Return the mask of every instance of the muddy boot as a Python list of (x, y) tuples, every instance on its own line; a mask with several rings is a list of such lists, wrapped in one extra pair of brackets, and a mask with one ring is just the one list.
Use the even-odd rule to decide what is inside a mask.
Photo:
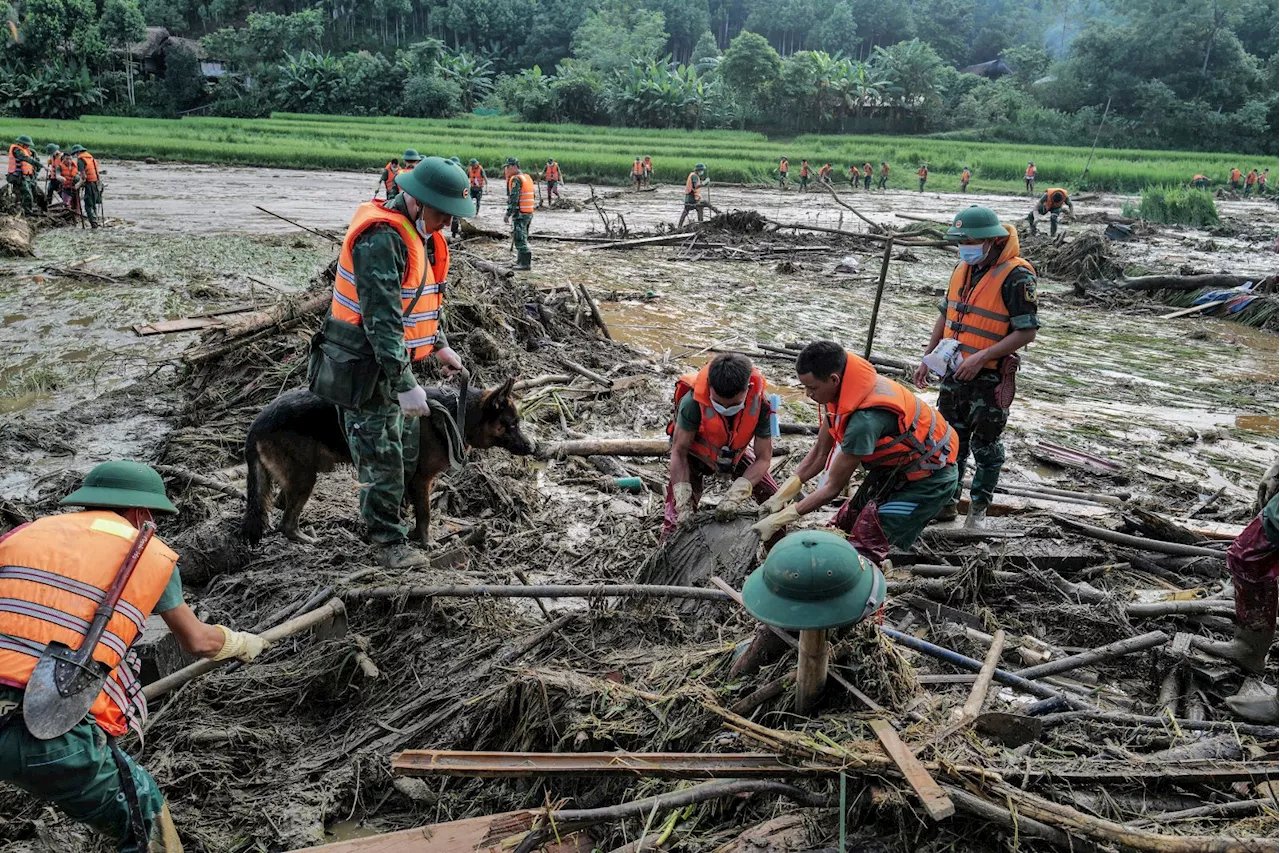
[(934, 517), (934, 521), (945, 522), (953, 521), (958, 517), (959, 511), (959, 505), (956, 500), (943, 506)]
[(1052, 217), (1050, 220), (1050, 231), (1049, 231), (1051, 239), (1055, 237), (1057, 233), (1058, 227), (1058, 221), (1057, 217)]
[(1256, 679), (1248, 678), (1244, 683), (1238, 693), (1225, 699), (1225, 704), (1237, 716), (1250, 722), (1275, 725), (1280, 719), (1280, 695), (1275, 687), (1268, 686)]
[(381, 546), (378, 557), (381, 565), (386, 568), (393, 569), (409, 568), (427, 565), (429, 561), (428, 555), (419, 549), (412, 546), (405, 542), (400, 542)]
[(517, 263), (514, 268), (515, 270), (526, 271), (531, 270), (531, 252), (527, 251), (523, 251), (518, 253)]
[(987, 525), (986, 515), (987, 509), (986, 505), (975, 504), (971, 503), (964, 523), (964, 528), (969, 529), (978, 530), (985, 529)]
[(1233, 661), (1247, 672), (1259, 674), (1265, 670), (1266, 657), (1275, 634), (1275, 628), (1256, 630), (1236, 626), (1234, 639), (1228, 642), (1200, 640), (1195, 643), (1196, 648), (1208, 654)]

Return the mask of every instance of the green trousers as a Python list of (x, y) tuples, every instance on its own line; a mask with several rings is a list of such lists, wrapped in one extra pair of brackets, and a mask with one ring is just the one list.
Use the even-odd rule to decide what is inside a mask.
[(877, 516), (886, 537), (893, 546), (906, 550), (914, 544), (924, 529), (943, 507), (952, 501), (958, 484), (959, 471), (957, 465), (949, 465), (931, 476), (917, 481), (909, 481), (899, 489), (891, 492), (882, 498), (877, 507)]
[(34, 213), (36, 191), (36, 183), (34, 177), (29, 177), (18, 175), (9, 175), (6, 179), (12, 188), (14, 195), (19, 200), (23, 214), (30, 215)]
[(529, 231), (533, 215), (518, 212), (512, 215), (513, 242), (517, 255), (519, 264), (528, 265), (531, 261), (531, 253), (528, 242)]
[[(119, 841), (121, 853), (146, 853), (147, 842), (138, 843), (133, 836), (130, 809), (121, 774), (107, 734), (92, 720), (87, 719), (59, 738), (43, 742), (29, 733), (20, 717), (14, 715), (0, 730), (0, 782), (5, 782), (55, 806), (69, 817)], [(121, 759), (131, 776), (139, 800), (147, 839), (164, 805), (164, 799), (153, 777), (144, 769), (121, 751)], [(0, 686), (0, 707), (22, 703), (22, 691)]]
[(963, 477), (968, 455), (973, 452), (974, 472), (970, 490), (971, 505), (987, 507), (992, 502), (1006, 453), (1001, 437), (1008, 419), (1009, 410), (1001, 408), (996, 401), (996, 390), (1000, 376), (993, 370), (985, 370), (970, 382), (946, 381), (941, 385), (937, 401), (937, 410), (956, 431), (959, 441), (957, 462), (958, 476), (954, 499), (959, 500), (963, 486)]
[(483, 195), (483, 187), (471, 187), (469, 191), (470, 198), (474, 201), (475, 207), (475, 213), (478, 214), (479, 212)]
[(342, 415), (348, 443), (358, 473), (360, 514), (366, 525), (368, 538), (376, 544), (392, 544), (406, 540), (407, 528), (400, 519), (406, 484), (417, 467), (419, 447), (419, 418), (405, 418), (388, 385), (384, 383), (365, 406), (358, 409), (342, 409)]
[(84, 214), (94, 228), (98, 226), (98, 210), (101, 204), (102, 196), (100, 184), (96, 183), (84, 183), (82, 190), (83, 196)]

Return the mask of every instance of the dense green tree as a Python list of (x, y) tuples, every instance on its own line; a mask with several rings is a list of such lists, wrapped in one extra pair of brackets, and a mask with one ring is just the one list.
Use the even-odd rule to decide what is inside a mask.
[(575, 57), (586, 62), (593, 68), (604, 74), (655, 61), (663, 50), (668, 39), (662, 12), (641, 9), (631, 10), (619, 4), (615, 4), (590, 14), (573, 35), (573, 52)]
[(917, 0), (914, 10), (917, 37), (932, 46), (944, 62), (956, 67), (966, 65), (970, 52), (970, 45), (973, 34), (973, 4), (967, 0)]
[(134, 62), (132, 53), (129, 49), (129, 45), (142, 40), (146, 33), (145, 21), (135, 0), (105, 0), (99, 28), (104, 38), (125, 56), (128, 99), (131, 105), (136, 102), (133, 81)]
[(861, 43), (851, 5), (843, 0), (833, 5), (826, 16), (815, 24), (810, 34), (809, 42), (813, 48), (827, 52), (834, 56), (855, 56)]
[(911, 39), (915, 34), (915, 26), (911, 7), (906, 0), (848, 0), (855, 23), (867, 54), (876, 46), (885, 46)]
[(1047, 51), (1041, 47), (1030, 45), (1020, 45), (1004, 50), (1000, 55), (1014, 71), (1014, 79), (1024, 88), (1029, 87), (1044, 75), (1050, 64), (1050, 57)]
[(669, 33), (668, 50), (678, 62), (687, 62), (700, 35), (708, 29), (709, 17), (706, 0), (643, 0), (643, 8), (663, 14), (664, 28)]
[(401, 102), (401, 113), (406, 116), (432, 118), (446, 117), (456, 114), (461, 107), (461, 91), (456, 83), (439, 77), (420, 74), (409, 78), (405, 86), (404, 95)]
[(779, 55), (763, 36), (745, 30), (734, 38), (724, 55), (718, 69), (720, 77), (734, 95), (740, 107), (739, 123), (745, 126), (747, 111), (757, 107), (764, 92), (778, 80), (782, 69), (782, 61)]
[(876, 47), (873, 60), (891, 84), (886, 89), (886, 94), (898, 107), (901, 114), (905, 115), (907, 110), (928, 110), (940, 100), (938, 85), (943, 62), (935, 50), (928, 44), (916, 38), (887, 47)]
[(693, 49), (688, 62), (701, 72), (709, 71), (717, 66), (722, 55), (719, 49), (714, 36), (709, 29), (700, 36)]
[(198, 55), (184, 47), (170, 47), (165, 54), (165, 66), (164, 89), (168, 106), (173, 112), (181, 112), (198, 106), (204, 101), (206, 81), (201, 71)]
[(526, 22), (528, 35), (520, 50), (520, 62), (524, 67), (538, 65), (552, 69), (559, 60), (571, 54), (574, 32), (596, 6), (595, 0), (539, 0), (537, 8)]

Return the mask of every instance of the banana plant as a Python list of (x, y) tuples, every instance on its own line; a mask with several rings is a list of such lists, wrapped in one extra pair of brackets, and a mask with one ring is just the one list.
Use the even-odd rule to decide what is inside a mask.
[(435, 62), (436, 69), (444, 78), (454, 81), (459, 87), (462, 94), (462, 104), (464, 111), (471, 112), (477, 101), (482, 100), (494, 87), (493, 64), (490, 60), (480, 58), (465, 50), (461, 50), (455, 53), (444, 55)]

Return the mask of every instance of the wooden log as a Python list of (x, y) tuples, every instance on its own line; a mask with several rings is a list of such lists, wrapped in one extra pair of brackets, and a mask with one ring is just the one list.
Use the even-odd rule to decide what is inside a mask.
[(1113, 658), (1141, 651), (1162, 645), (1170, 638), (1163, 631), (1154, 631), (1139, 636), (1115, 642), (1081, 653), (1057, 660), (1015, 671), (1015, 674), (1023, 678), (1034, 679), (1066, 672)]
[(198, 364), (236, 349), (250, 336), (269, 329), (285, 329), (312, 315), (318, 314), (329, 307), (332, 297), (329, 291), (320, 291), (282, 300), (279, 305), (269, 310), (249, 315), (241, 322), (221, 330), (221, 336), (210, 342), (203, 342), (183, 352), (182, 359), (189, 364)]
[(555, 384), (569, 384), (573, 377), (567, 374), (546, 374), (535, 377), (516, 381), (513, 386), (513, 391), (518, 393), (535, 388)]
[(1271, 798), (1262, 798), (1258, 799), (1234, 801), (1213, 804), (1177, 811), (1152, 814), (1141, 823), (1164, 823), (1207, 818), (1230, 817), (1237, 818), (1262, 813), (1276, 808), (1276, 801)]
[(965, 790), (949, 785), (942, 785), (943, 789), (958, 807), (966, 812), (1014, 832), (1017, 837), (1043, 840), (1070, 853), (1096, 853), (1099, 848), (1091, 842), (1069, 834), (1059, 829), (1002, 806), (998, 806)]
[(872, 309), (864, 352), (864, 359), (870, 360), (872, 353), (872, 349), (877, 322), (894, 242), (892, 234), (889, 239), (885, 241), (877, 287)]
[(1047, 727), (1077, 721), (1088, 721), (1114, 724), (1120, 726), (1166, 729), (1174, 725), (1187, 731), (1237, 732), (1262, 739), (1276, 740), (1280, 735), (1280, 727), (1240, 723), (1232, 721), (1199, 721), (1086, 709), (1081, 709), (1045, 715), (1041, 718)]
[(954, 249), (953, 244), (945, 241), (914, 241), (901, 239), (896, 236), (890, 236), (852, 232), (839, 229), (801, 223), (781, 223), (766, 219), (767, 222), (778, 230), (802, 230), (820, 233), (826, 233), (883, 243), (891, 239), (901, 246), (941, 248)]
[(1056, 514), (1051, 514), (1051, 518), (1060, 525), (1088, 537), (1115, 544), (1142, 550), (1181, 556), (1210, 557), (1225, 561), (1225, 552), (1202, 547), (1167, 542), (1124, 534), (1087, 524), (1074, 519)]
[(697, 587), (631, 584), (597, 585), (551, 585), (496, 584), (486, 585), (394, 586), (367, 587), (349, 590), (343, 593), (343, 599), (354, 600), (440, 597), (445, 598), (596, 598), (619, 597), (696, 599), (718, 601), (732, 600), (730, 596), (720, 590)]
[(689, 239), (689, 234), (683, 232), (674, 234), (617, 241), (605, 243), (600, 243), (584, 246), (582, 251), (589, 251), (607, 249), (627, 249), (648, 246), (655, 246), (681, 242)]
[(610, 390), (613, 386), (613, 381), (594, 372), (579, 364), (564, 358), (557, 358), (556, 361), (566, 368)]
[(1125, 506), (1125, 500), (1117, 496), (1111, 495), (1053, 488), (1037, 485), (1011, 485), (999, 484), (994, 491), (1023, 496), (1038, 496), (1043, 495), (1049, 499), (1056, 497), (1087, 503), (1093, 503), (1111, 506)]
[(808, 713), (816, 703), (826, 684), (828, 672), (828, 647), (827, 632), (823, 630), (804, 630), (799, 632), (797, 689), (796, 698), (797, 712), (802, 715)]
[(1238, 287), (1250, 281), (1258, 281), (1262, 277), (1224, 274), (1206, 274), (1189, 276), (1171, 275), (1154, 275), (1123, 278), (1115, 282), (1117, 288), (1127, 290), (1166, 290), (1191, 291), (1205, 288), (1220, 289), (1229, 289)]
[(1199, 600), (1132, 603), (1125, 606), (1125, 611), (1128, 616), (1135, 618), (1148, 618), (1172, 615), (1198, 615), (1202, 614), (1221, 615), (1234, 615), (1234, 603), (1225, 599), (1201, 599)]
[[(345, 610), (341, 599), (335, 598), (316, 610), (299, 616), (260, 634), (262, 638), (272, 643), (316, 627), (331, 619), (344, 618)], [(185, 684), (199, 676), (229, 664), (232, 661), (216, 661), (205, 659), (190, 665), (168, 676), (145, 686), (143, 692), (146, 699), (151, 701)]]
[(764, 703), (780, 696), (786, 691), (789, 686), (796, 683), (797, 671), (793, 669), (786, 674), (767, 683), (730, 706), (729, 710), (736, 714), (748, 716), (758, 707)]
[(301, 849), (296, 853), (503, 853), (510, 850), (533, 825), (539, 813), (532, 810), (518, 811), (434, 824), (362, 838), (348, 839)]
[(175, 478), (183, 479), (192, 484), (202, 486), (242, 500), (246, 497), (244, 491), (231, 484), (193, 472), (178, 466), (155, 464), (151, 466), (159, 473)]
[(465, 252), (458, 252), (464, 261), (479, 270), (502, 280), (509, 279), (514, 276), (514, 270), (510, 268)]
[(594, 321), (606, 339), (613, 340), (613, 337), (602, 315), (596, 302), (592, 297), (585, 285), (579, 284), (577, 286), (588, 307), (590, 313)]
[(985, 658), (981, 669), (961, 712), (961, 718), (967, 720), (974, 720), (981, 711), (1005, 645), (1006, 636), (1003, 629), (998, 629), (994, 632), (992, 643)]

